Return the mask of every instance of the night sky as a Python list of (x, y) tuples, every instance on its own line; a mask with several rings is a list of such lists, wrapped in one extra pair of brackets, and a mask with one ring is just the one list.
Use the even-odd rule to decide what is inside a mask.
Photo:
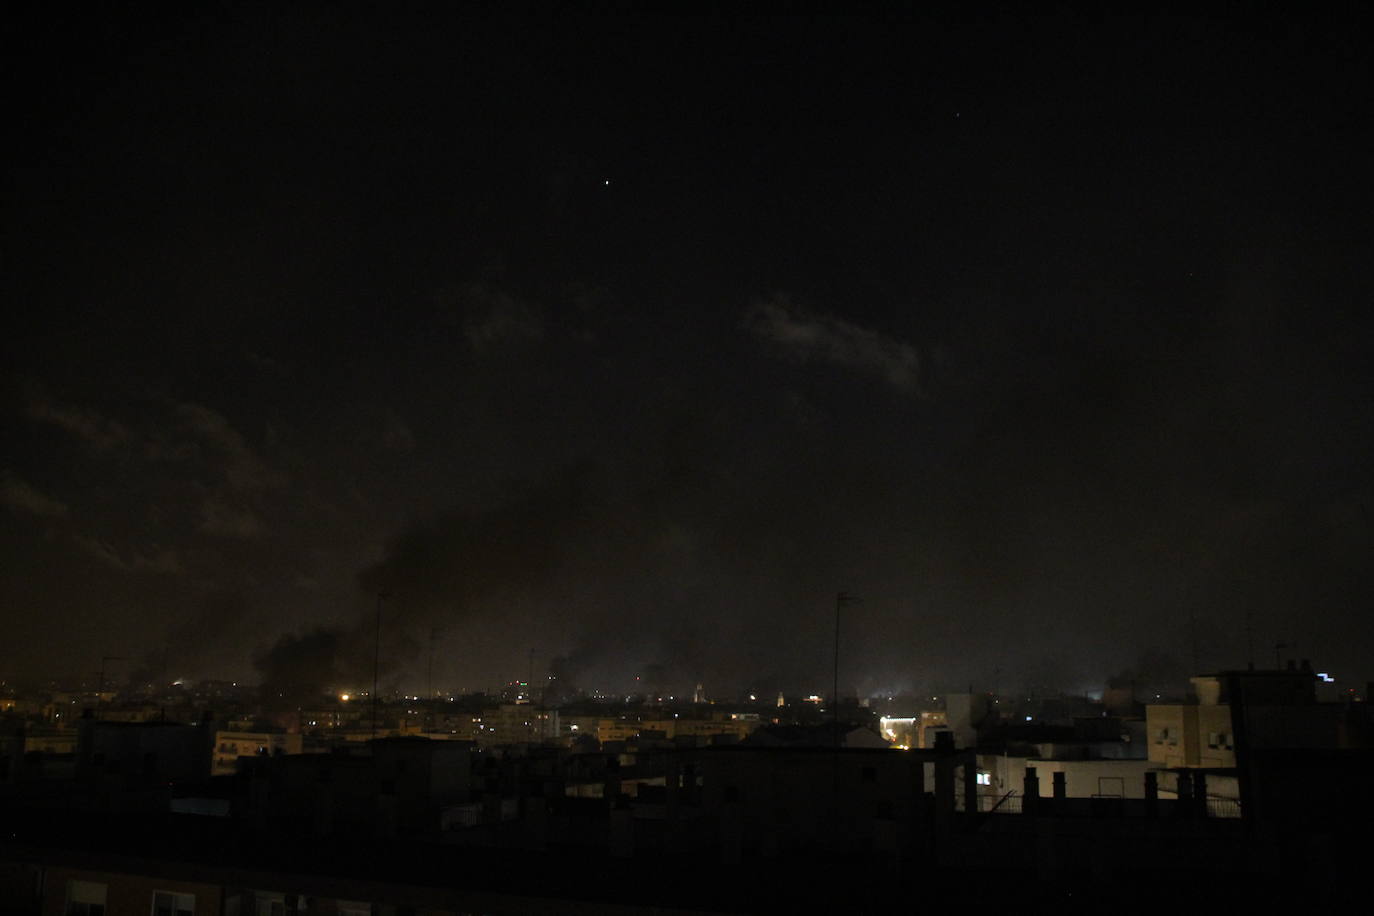
[(578, 4), (507, 20), (449, 4), (360, 12), (313, 4), (68, 7), (8, 21), (3, 40), (6, 108), (0, 499), (0, 676), (93, 674), (106, 654), (116, 675), (260, 679), (297, 664), (334, 686), (369, 683), (376, 593), (383, 590), (384, 680), (422, 691), (432, 644), (436, 687), (481, 689), (558, 662), (578, 684), (619, 688), (649, 670), (670, 688), (826, 690), (836, 592), (861, 596), (844, 617), (843, 690), (1035, 686), (1085, 691), (1126, 669), (1174, 670), (1274, 663), (1274, 643), (1355, 685), (1374, 675), (1370, 168), (1368, 43), (1353, 15), (1115, 15), (1064, 6), (931, 16), (893, 2), (864, 17), (589, 14)]

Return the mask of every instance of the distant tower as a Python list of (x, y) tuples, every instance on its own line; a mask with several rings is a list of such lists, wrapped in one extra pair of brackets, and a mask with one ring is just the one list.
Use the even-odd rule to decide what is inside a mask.
[(785, 706), (785, 699), (784, 694), (780, 691), (778, 695), (776, 703), (777, 707), (781, 708)]
[(699, 682), (696, 685), (693, 696), (693, 704), (700, 704), (706, 702), (704, 692), (703, 684)]

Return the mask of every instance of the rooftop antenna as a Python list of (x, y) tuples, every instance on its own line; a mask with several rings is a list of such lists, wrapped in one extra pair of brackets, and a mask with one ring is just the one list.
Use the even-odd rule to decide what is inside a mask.
[(434, 650), (437, 631), (437, 627), (431, 627), (429, 643), (429, 652), (427, 670), (427, 699), (432, 701), (435, 697), (433, 685), (433, 670)]
[(374, 658), (374, 681), (372, 695), (372, 738), (376, 739), (378, 730), (378, 696), (381, 624), (382, 603), (384, 598), (390, 596), (384, 591), (379, 591), (377, 595)]

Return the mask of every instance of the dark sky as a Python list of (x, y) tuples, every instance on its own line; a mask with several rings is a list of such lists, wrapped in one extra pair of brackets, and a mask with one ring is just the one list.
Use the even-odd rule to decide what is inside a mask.
[(836, 591), (862, 596), (845, 618), (843, 679), (855, 689), (1038, 683), (1085, 690), (1146, 655), (1210, 667), (1272, 661), (1276, 641), (1350, 682), (1374, 676), (1371, 309), (1367, 43), (1352, 16), (1128, 15), (1013, 4), (971, 16), (912, 14), (895, 2), (866, 17), (585, 14), (577, 5), (515, 19), (459, 14), (466, 4), (350, 12), (328, 5), (227, 4), (36, 13), (5, 28), (6, 176), (0, 547), (0, 674), (91, 673), (107, 653), (150, 675), (260, 678), (280, 637), (339, 632), (282, 646), (334, 645), (339, 683), (362, 682), (376, 592), (385, 588), (383, 651), (391, 684), (420, 691), (431, 640), (438, 685), (485, 688), (564, 654), (581, 682), (615, 686), (659, 664), (670, 687), (824, 689)]

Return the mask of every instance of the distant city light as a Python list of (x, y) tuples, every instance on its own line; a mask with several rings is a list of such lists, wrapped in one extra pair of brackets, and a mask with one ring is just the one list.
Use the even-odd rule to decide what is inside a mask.
[(347, 702), (351, 699), (351, 695), (347, 693), (342, 693), (339, 700)]
[(1331, 676), (1327, 673), (1318, 673), (1318, 677), (1325, 683), (1334, 683), (1335, 678)]

